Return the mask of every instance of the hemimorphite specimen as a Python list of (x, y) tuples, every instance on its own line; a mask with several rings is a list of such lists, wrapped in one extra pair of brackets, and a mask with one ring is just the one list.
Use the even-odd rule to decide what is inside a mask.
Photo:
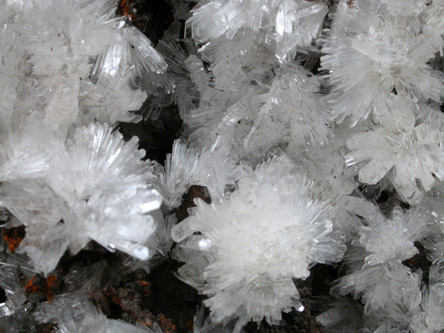
[(299, 295), (292, 279), (309, 277), (308, 269), (315, 263), (333, 263), (341, 260), (344, 246), (333, 230), (332, 207), (327, 203), (310, 199), (311, 184), (310, 180), (294, 172), (293, 165), (285, 156), (280, 156), (260, 165), (254, 170), (246, 168), (245, 173), (241, 176), (235, 191), (223, 201), (209, 205), (199, 200), (191, 216), (172, 229), (173, 240), (179, 241), (179, 257), (187, 263), (179, 271), (179, 277), (209, 297), (204, 303), (212, 310), (211, 317), (217, 322), (227, 322), (233, 318), (239, 318), (235, 329), (237, 333), (249, 320), (260, 321), (264, 318), (271, 324), (276, 323), (281, 319), (281, 310), (288, 311), (295, 306), (300, 312), (304, 308), (298, 299)]

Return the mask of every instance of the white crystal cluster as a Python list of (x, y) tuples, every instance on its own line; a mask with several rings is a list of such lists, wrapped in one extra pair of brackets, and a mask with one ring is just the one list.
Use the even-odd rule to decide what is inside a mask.
[(210, 204), (199, 201), (192, 216), (172, 228), (173, 240), (180, 242), (177, 255), (187, 263), (179, 271), (179, 276), (186, 282), (195, 287), (204, 294), (211, 296), (205, 303), (210, 309), (212, 318), (217, 322), (227, 322), (233, 318), (239, 318), (234, 331), (238, 332), (251, 319), (259, 321), (264, 318), (271, 324), (281, 321), (281, 310), (289, 311), (293, 306), (302, 311), (303, 307), (299, 300), (299, 294), (292, 280), (296, 278), (306, 278), (310, 275), (309, 268), (315, 263), (333, 263), (341, 260), (344, 247), (333, 229), (333, 209), (329, 203), (312, 199), (312, 183), (305, 177), (295, 172), (292, 162), (286, 156), (273, 158), (269, 161), (256, 167), (254, 171), (246, 166), (234, 191), (223, 202)]
[[(195, 332), (217, 332), (217, 327), (238, 333), (250, 321), (278, 324), (284, 311), (308, 312), (295, 282), (307, 279), (317, 263), (337, 266), (338, 278), (330, 293), (333, 300), (319, 310), (318, 320), (327, 332), (438, 332), (444, 330), (444, 183), (444, 117), (439, 109), (444, 97), (443, 48), (444, 0), (199, 0), (191, 10), (188, 1), (170, 0), (175, 20), (156, 46), (125, 17), (117, 17), (115, 0), (8, 0), (0, 3), (0, 205), (14, 214), (7, 227), (25, 225), (26, 236), (15, 254), (1, 261), (0, 286), (7, 291), (7, 301), (0, 305), (0, 320), (27, 313), (26, 295), (13, 268), (20, 267), (32, 272), (51, 273), (67, 250), (73, 256), (93, 241), (112, 252), (117, 250), (130, 256), (133, 267), (149, 269), (148, 260), (155, 254), (184, 262), (177, 276), (202, 294), (210, 317), (203, 320), (203, 310), (196, 319)], [(92, 278), (84, 286), (39, 305), (33, 319), (40, 323), (56, 323), (65, 332), (144, 332), (142, 328), (107, 318), (88, 302)], [(157, 124), (174, 103), (184, 124), (162, 166), (139, 149), (137, 137), (125, 141), (117, 126), (119, 122), (138, 122), (144, 117)], [(192, 186), (203, 186), (211, 204), (197, 199), (187, 218), (178, 221), (184, 196)]]
[(419, 1), (380, 1), (358, 0), (354, 1), (340, 1), (332, 25), (331, 30), (323, 48), (326, 55), (321, 58), (322, 65), (328, 72), (329, 82), (333, 87), (331, 92), (326, 98), (331, 107), (333, 118), (342, 122), (347, 116), (353, 125), (360, 121), (368, 118), (370, 113), (383, 113), (393, 92), (416, 101), (441, 100), (443, 85), (443, 74), (432, 69), (427, 62), (442, 48), (441, 34), (443, 30), (442, 22), (436, 24), (435, 15), (442, 14), (442, 6), (439, 2)]
[(41, 305), (36, 315), (38, 321), (45, 323), (55, 323), (62, 328), (60, 332), (72, 332), (87, 333), (93, 331), (99, 333), (119, 333), (123, 332), (132, 333), (162, 333), (161, 329), (157, 327), (157, 330), (152, 330), (147, 328), (131, 325), (121, 320), (108, 319), (105, 315), (101, 313), (87, 300), (75, 295), (64, 295)]
[[(282, 49), (280, 30), (285, 21), (284, 2), (260, 2), (261, 6), (253, 6), (253, 1), (225, 2), (208, 1), (199, 3), (188, 22), (195, 38), (204, 43), (198, 53), (210, 66), (199, 66), (200, 76), (190, 67), (191, 78), (200, 92), (199, 108), (186, 111), (184, 121), (189, 130), (189, 139), (204, 151), (211, 150), (228, 158), (259, 165), (269, 151), (282, 150), (295, 162), (296, 173), (312, 179), (313, 184), (303, 197), (329, 203), (334, 242), (328, 246), (332, 254), (344, 237), (349, 245), (345, 259), (350, 271), (334, 290), (338, 296), (351, 293), (365, 305), (363, 328), (383, 330), (420, 327), (417, 319), (426, 316), (423, 304), (427, 299), (421, 285), (422, 272), (412, 270), (403, 263), (419, 253), (418, 241), (435, 250), (432, 258), (440, 258), (442, 233), (433, 220), (436, 197), (433, 190), (442, 180), (443, 151), (442, 120), (436, 105), (443, 100), (443, 73), (431, 67), (430, 62), (442, 48), (442, 2), (360, 0), (340, 1), (334, 5), (329, 28), (316, 44), (321, 48), (321, 64), (327, 75), (314, 76), (293, 60), (291, 49)], [(211, 205), (199, 202), (189, 218), (173, 228), (173, 240), (180, 240), (177, 256), (187, 264), (178, 272), (181, 278), (209, 297), (205, 304), (210, 307), (212, 320), (225, 323), (237, 317), (237, 330), (247, 321), (266, 319), (272, 322), (280, 315), (271, 315), (265, 308), (266, 302), (256, 304), (261, 298), (248, 299), (262, 283), (256, 281), (273, 264), (249, 268), (253, 259), (248, 258), (248, 264), (242, 264), (242, 256), (236, 253), (251, 253), (246, 249), (262, 239), (256, 233), (267, 215), (264, 210), (278, 200), (280, 209), (274, 209), (273, 217), (283, 222), (284, 199), (277, 199), (287, 191), (276, 185), (269, 193), (250, 195), (244, 205), (251, 205), (249, 209), (238, 207), (245, 180), (240, 173), (234, 191)], [(301, 62), (314, 53), (318, 33), (304, 27), (315, 27), (315, 19), (322, 21), (325, 15), (311, 16), (312, 25), (300, 26), (300, 15), (287, 10), (293, 24), (288, 26), (288, 33), (298, 33), (302, 38), (293, 38), (293, 47)], [(362, 185), (375, 186), (376, 190), (396, 191), (399, 201), (412, 205), (408, 211), (392, 206), (386, 217), (358, 194), (357, 178)], [(286, 310), (285, 298), (278, 296), (276, 285), (266, 298)], [(270, 170), (267, 176), (253, 182), (248, 191), (253, 194), (274, 175)], [(276, 221), (263, 233), (271, 243), (281, 222)], [(257, 245), (253, 256), (267, 257), (266, 246)], [(280, 179), (285, 179), (291, 173), (281, 161)], [(339, 322), (325, 321), (323, 325), (332, 330), (342, 326)], [(277, 252), (286, 241), (282, 234), (274, 246)], [(305, 6), (314, 8), (325, 3), (306, 1)], [(248, 217), (258, 206), (262, 207), (258, 217)], [(286, 271), (275, 261), (276, 273)], [(308, 262), (326, 262), (312, 257)], [(296, 272), (291, 278), (305, 278)], [(245, 236), (238, 227), (250, 231)], [(272, 38), (267, 32), (277, 29)], [(238, 237), (244, 238), (229, 246)], [(238, 279), (246, 280), (240, 287)]]
[(87, 1), (30, 1), (2, 3), (0, 8), (2, 25), (0, 37), (1, 108), (0, 155), (1, 204), (15, 215), (15, 225), (26, 225), (26, 237), (20, 249), (30, 257), (36, 269), (46, 274), (55, 268), (62, 255), (69, 249), (71, 254), (76, 254), (92, 239), (112, 251), (118, 249), (144, 261), (150, 256), (146, 242), (155, 229), (155, 222), (149, 212), (160, 208), (162, 197), (154, 185), (156, 164), (144, 160), (145, 152), (137, 148), (138, 138), (125, 142), (122, 135), (112, 130), (118, 121), (136, 121), (141, 117), (130, 112), (138, 110), (150, 92), (146, 86), (136, 86), (137, 77), (153, 77), (153, 86), (163, 85), (166, 62), (151, 45), (149, 40), (135, 28), (126, 26), (124, 19), (115, 17), (116, 3), (107, 0)]
[(402, 322), (408, 320), (407, 314), (417, 309), (421, 300), (421, 274), (411, 272), (409, 268), (403, 265), (402, 262), (411, 258), (419, 252), (413, 243), (427, 237), (427, 223), (429, 216), (420, 211), (412, 210), (404, 212), (398, 207), (393, 210), (391, 218), (387, 220), (380, 212), (375, 211), (361, 227), (358, 233), (359, 237), (354, 248), (350, 249), (351, 272), (342, 278), (338, 286), (339, 292), (343, 295), (351, 292), (356, 296), (360, 296), (365, 306), (365, 314), (370, 315), (375, 314)]
[(359, 170), (359, 181), (368, 184), (376, 184), (387, 175), (393, 185), (405, 201), (413, 203), (421, 199), (423, 191), (429, 191), (433, 186), (436, 179), (442, 180), (444, 168), (442, 149), (444, 134), (439, 125), (430, 121), (421, 121), (417, 122), (415, 113), (428, 112), (434, 112), (421, 106), (415, 106), (412, 101), (393, 96), (387, 105), (386, 113), (377, 119), (377, 126), (366, 132), (357, 134), (348, 139), (347, 144), (350, 152), (346, 157), (346, 164), (351, 165), (365, 161), (369, 162)]
[(193, 37), (203, 42), (211, 42), (222, 43), (223, 39), (232, 40), (239, 38), (248, 43), (250, 48), (256, 46), (250, 45), (259, 41), (263, 43), (272, 44), (278, 57), (285, 59), (295, 55), (297, 47), (305, 47), (310, 46), (313, 39), (318, 36), (322, 27), (322, 21), (328, 10), (326, 3), (322, 1), (284, 0), (201, 0), (198, 5), (193, 11), (193, 16), (186, 22), (192, 29)]

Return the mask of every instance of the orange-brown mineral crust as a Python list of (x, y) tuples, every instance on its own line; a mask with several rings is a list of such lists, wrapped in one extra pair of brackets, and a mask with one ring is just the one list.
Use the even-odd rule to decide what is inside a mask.
[(164, 314), (159, 314), (156, 319), (156, 320), (160, 325), (164, 333), (171, 333), (176, 332), (176, 327), (170, 319), (166, 318)]
[(43, 282), (44, 278), (39, 275), (36, 275), (32, 277), (31, 278), (28, 282), (25, 287), (26, 291), (31, 294), (44, 294), (45, 283)]
[(120, 15), (127, 17), (132, 20), (136, 19), (136, 16), (134, 12), (133, 11), (134, 1), (130, 0), (123, 0), (119, 2), (118, 11)]
[(62, 282), (57, 274), (52, 274), (54, 275), (50, 275), (46, 278), (40, 275), (34, 275), (27, 283), (25, 287), (26, 291), (30, 294), (39, 294), (44, 295), (47, 301), (50, 301), (57, 294), (61, 291), (62, 287)]
[(118, 4), (117, 13), (122, 16), (127, 18), (127, 20), (132, 22), (137, 28), (143, 32), (146, 28), (146, 17), (138, 15), (140, 8), (143, 3), (142, 1), (132, 0), (121, 0)]
[(18, 227), (14, 228), (2, 228), (2, 235), (5, 241), (6, 242), (11, 253), (15, 252), (15, 251), (21, 243), (25, 235), (25, 232), (24, 227)]

